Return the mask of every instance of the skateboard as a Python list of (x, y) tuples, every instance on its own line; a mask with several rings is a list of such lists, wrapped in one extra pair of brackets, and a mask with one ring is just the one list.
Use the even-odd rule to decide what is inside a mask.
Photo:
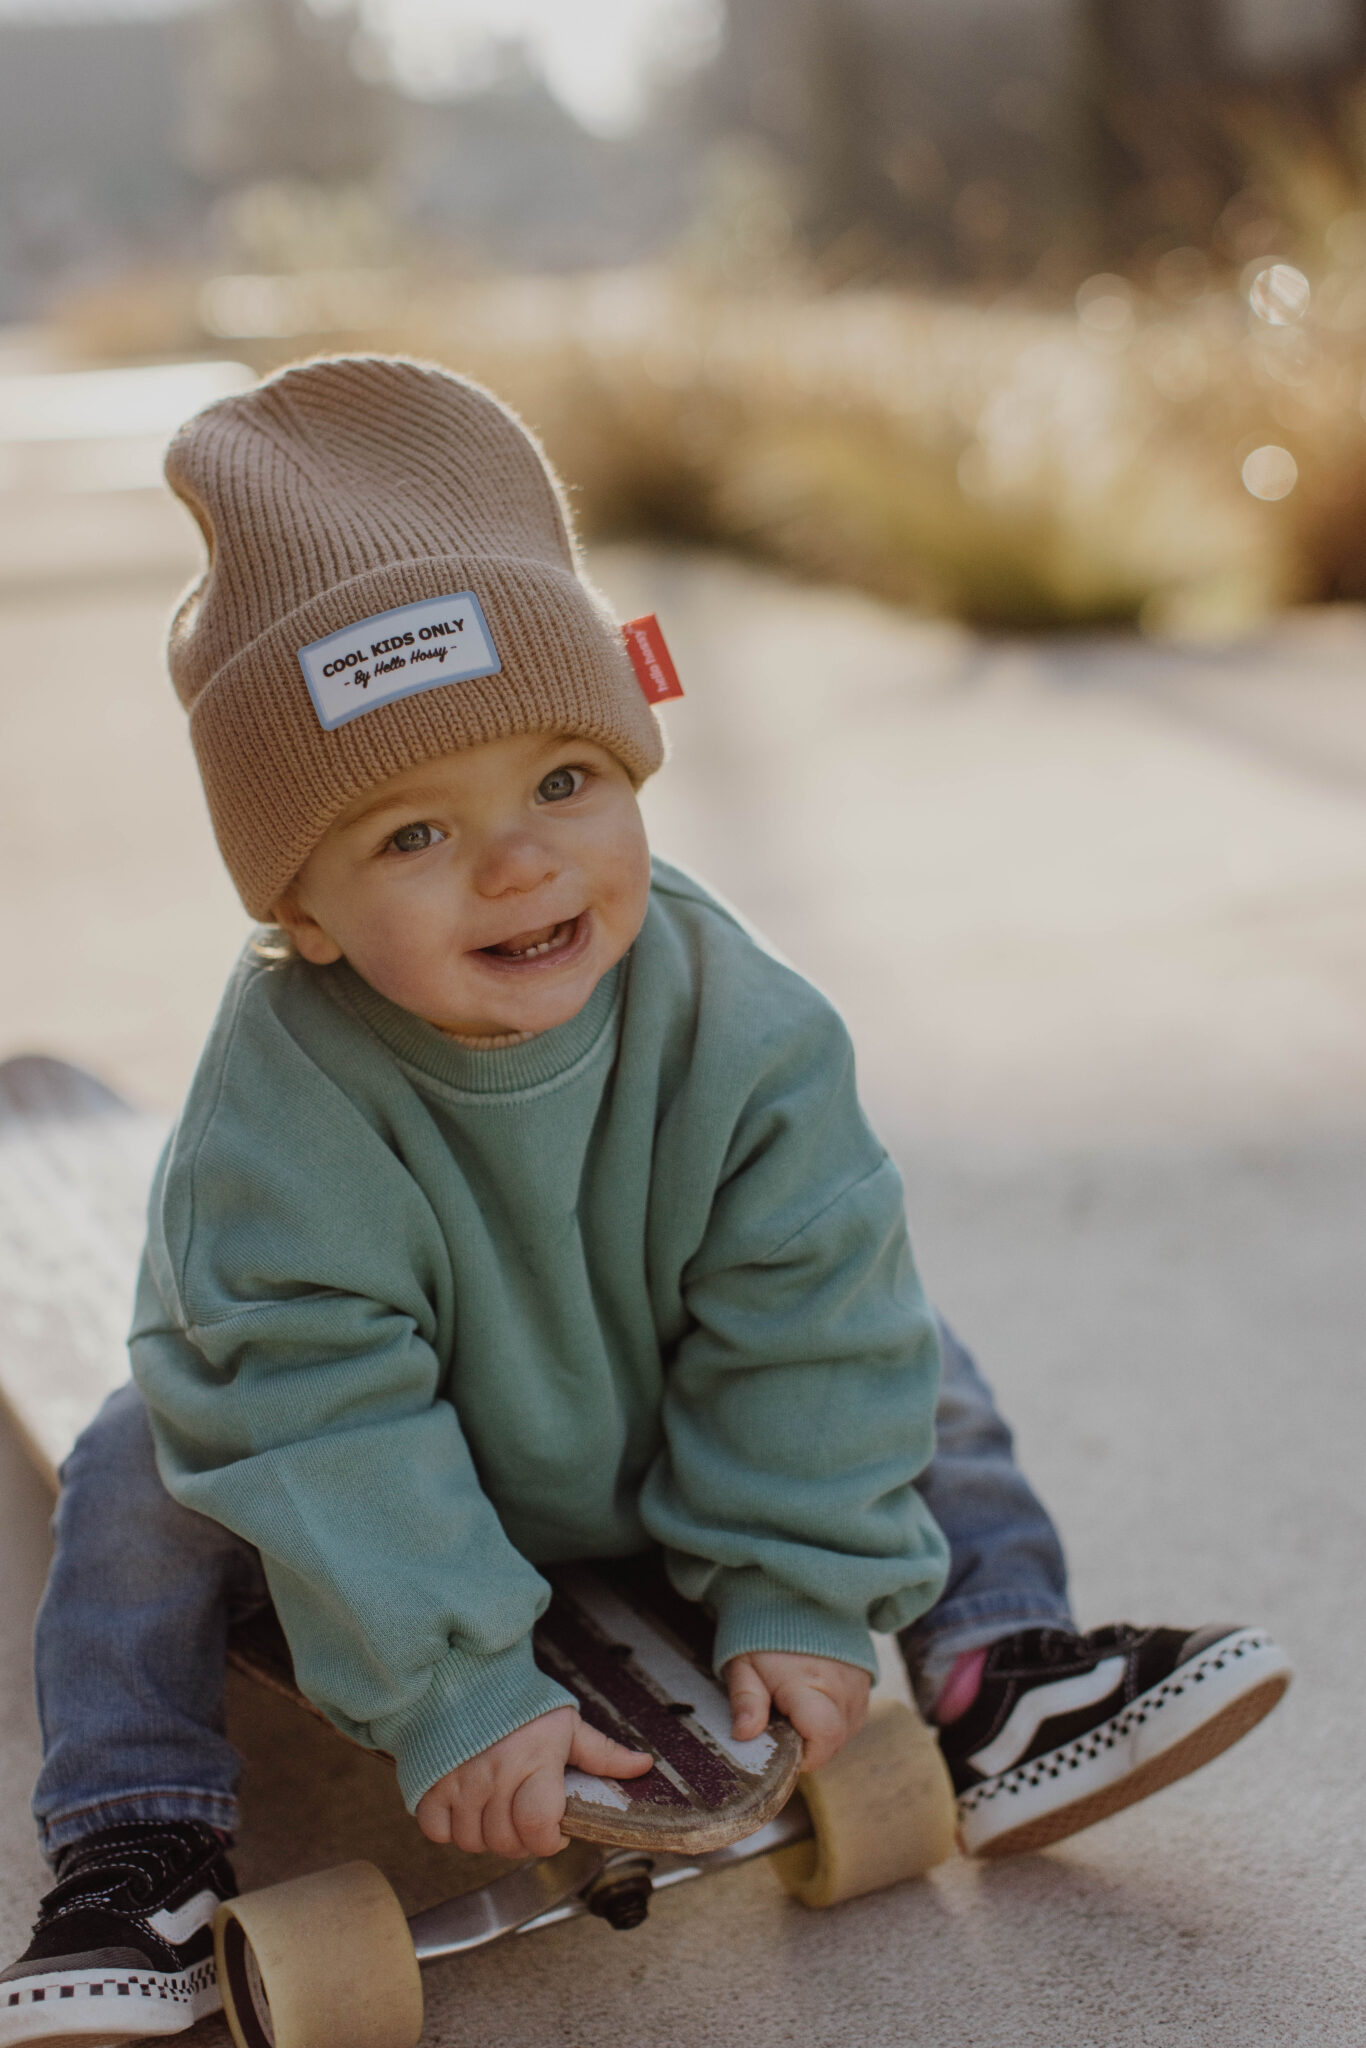
[[(905, 1704), (879, 1701), (863, 1731), (819, 1774), (800, 1774), (800, 1737), (779, 1717), (755, 1740), (734, 1740), (726, 1691), (710, 1667), (712, 1627), (704, 1611), (675, 1593), (651, 1556), (552, 1568), (552, 1599), (532, 1638), (538, 1663), (575, 1695), (585, 1720), (655, 1759), (645, 1776), (620, 1781), (567, 1772), (566, 1849), (408, 1917), (376, 1866), (359, 1860), (242, 1895), (222, 1907), (214, 1930), (219, 1981), (236, 2048), (414, 2048), (422, 2027), (421, 1965), (586, 1913), (622, 1930), (641, 1924), (654, 1893), (763, 1855), (791, 1894), (809, 1906), (827, 1906), (924, 1873), (954, 1851), (953, 1790), (932, 1734)], [(166, 1126), (130, 1108), (95, 1078), (57, 1060), (30, 1056), (0, 1064), (0, 1400), (36, 1467), (56, 1490), (58, 1468), (78, 1431), (127, 1375), (126, 1335), (147, 1190)], [(320, 1718), (297, 1688), (287, 1640), (269, 1608), (232, 1634), (228, 1657), (243, 1674)]]

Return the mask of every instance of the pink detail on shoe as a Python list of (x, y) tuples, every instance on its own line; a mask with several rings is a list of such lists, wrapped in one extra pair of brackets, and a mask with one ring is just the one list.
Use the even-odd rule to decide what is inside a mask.
[(988, 1652), (988, 1645), (962, 1653), (954, 1662), (936, 1700), (932, 1715), (933, 1724), (941, 1726), (950, 1724), (967, 1712), (977, 1697)]

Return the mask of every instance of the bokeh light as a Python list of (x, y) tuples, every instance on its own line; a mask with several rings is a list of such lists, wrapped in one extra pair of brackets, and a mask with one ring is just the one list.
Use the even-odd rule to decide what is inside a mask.
[(1268, 444), (1252, 450), (1243, 463), (1241, 473), (1244, 486), (1253, 497), (1266, 502), (1276, 502), (1288, 496), (1295, 487), (1298, 480), (1298, 468), (1294, 456), (1283, 446)]
[(1250, 309), (1260, 319), (1273, 326), (1289, 326), (1303, 319), (1310, 307), (1311, 289), (1309, 281), (1302, 271), (1287, 262), (1276, 262), (1257, 271), (1248, 293)]

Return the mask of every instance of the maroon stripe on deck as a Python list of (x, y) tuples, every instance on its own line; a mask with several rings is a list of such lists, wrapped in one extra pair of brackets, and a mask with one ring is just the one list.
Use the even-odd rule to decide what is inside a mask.
[[(617, 1720), (597, 1699), (584, 1697), (582, 1678), (574, 1665), (562, 1659), (550, 1645), (538, 1643), (539, 1662), (549, 1675), (556, 1678), (576, 1695), (582, 1719), (631, 1750), (642, 1747), (639, 1736), (624, 1723)], [(688, 1797), (654, 1765), (650, 1771), (635, 1779), (611, 1779), (630, 1799), (642, 1803), (692, 1810)]]
[(683, 1782), (710, 1805), (720, 1805), (745, 1787), (746, 1780), (720, 1755), (697, 1739), (678, 1716), (671, 1714), (598, 1637), (587, 1630), (566, 1598), (557, 1595), (536, 1629), (572, 1668), (582, 1673), (587, 1683), (637, 1730), (653, 1750), (670, 1764)]
[[(656, 1765), (650, 1771), (636, 1778), (617, 1778), (602, 1773), (633, 1802), (693, 1811), (687, 1796), (663, 1774)], [(597, 1701), (580, 1699), (580, 1714), (585, 1722), (630, 1749), (639, 1749), (640, 1743), (631, 1730), (609, 1713)]]

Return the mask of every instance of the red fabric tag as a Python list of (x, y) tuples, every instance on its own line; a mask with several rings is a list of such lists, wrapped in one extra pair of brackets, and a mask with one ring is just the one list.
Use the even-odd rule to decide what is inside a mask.
[(684, 692), (655, 615), (649, 614), (626, 623), (621, 629), (642, 693), (652, 703), (683, 697)]

